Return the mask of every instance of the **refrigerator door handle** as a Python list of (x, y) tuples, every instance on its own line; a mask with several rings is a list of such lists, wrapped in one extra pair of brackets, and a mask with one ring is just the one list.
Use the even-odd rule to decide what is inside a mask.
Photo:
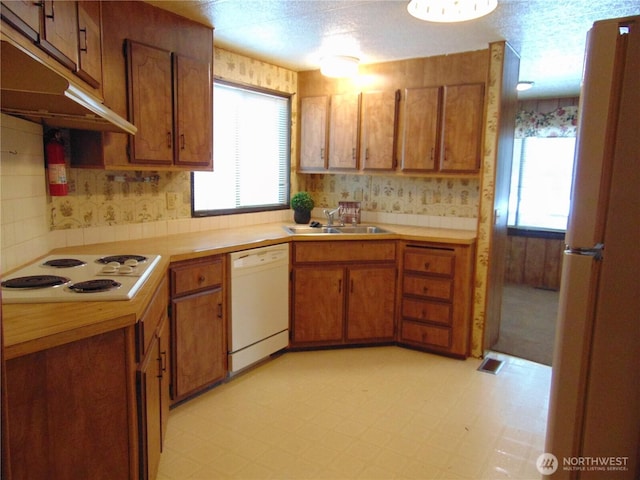
[(569, 246), (566, 247), (565, 252), (566, 254), (570, 254), (588, 256), (592, 256), (596, 260), (602, 260), (603, 257), (604, 245), (603, 243), (599, 243), (590, 248), (573, 248)]

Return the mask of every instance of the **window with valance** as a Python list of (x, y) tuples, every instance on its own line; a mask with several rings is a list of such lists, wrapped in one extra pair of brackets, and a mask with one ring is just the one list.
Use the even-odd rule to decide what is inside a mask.
[(570, 204), (570, 198), (578, 117), (578, 106), (567, 106), (558, 108), (550, 112), (519, 111), (516, 118), (514, 148), (508, 221), (509, 226), (529, 229), (552, 230), (566, 230)]

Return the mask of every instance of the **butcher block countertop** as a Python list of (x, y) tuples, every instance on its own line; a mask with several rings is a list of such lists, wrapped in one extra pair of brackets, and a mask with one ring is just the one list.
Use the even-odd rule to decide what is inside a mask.
[(145, 283), (132, 300), (126, 301), (46, 303), (34, 304), (2, 304), (2, 313), (4, 332), (5, 359), (10, 359), (116, 329), (134, 325), (143, 314), (160, 282), (166, 274), (170, 262), (185, 260), (293, 241), (312, 241), (324, 240), (339, 241), (359, 239), (398, 240), (472, 245), (477, 238), (474, 231), (407, 226), (375, 224), (393, 232), (388, 234), (367, 234), (291, 235), (285, 231), (283, 223), (272, 223), (237, 228), (206, 231), (127, 241), (122, 241), (63, 248), (54, 250), (49, 254), (161, 254), (161, 259)]

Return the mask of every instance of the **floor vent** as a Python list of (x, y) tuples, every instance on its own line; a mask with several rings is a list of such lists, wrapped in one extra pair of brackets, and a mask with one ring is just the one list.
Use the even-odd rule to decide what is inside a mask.
[(502, 360), (487, 357), (483, 361), (477, 370), (483, 372), (492, 374), (497, 375), (504, 363)]

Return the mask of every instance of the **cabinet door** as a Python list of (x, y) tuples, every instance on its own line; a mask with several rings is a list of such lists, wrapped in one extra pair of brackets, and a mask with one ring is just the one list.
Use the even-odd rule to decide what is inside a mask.
[(156, 479), (162, 446), (161, 405), (161, 385), (160, 381), (162, 374), (159, 338), (156, 336), (152, 343), (148, 354), (140, 366), (138, 373), (138, 378), (140, 410), (140, 446), (141, 450), (140, 471), (140, 479)]
[(294, 270), (293, 303), (293, 343), (315, 343), (319, 342), (330, 343), (341, 342), (343, 337), (344, 289), (344, 269), (340, 267), (332, 268), (299, 267)]
[(395, 145), (397, 92), (389, 91), (387, 92), (368, 92), (362, 94), (361, 129), (360, 158), (364, 169), (369, 170), (392, 170), (395, 166)]
[(42, 4), (43, 12), (43, 18), (40, 42), (40, 47), (53, 57), (72, 71), (76, 70), (78, 59), (78, 30), (77, 7), (75, 1), (66, 1), (44, 0)]
[(174, 362), (173, 393), (173, 400), (177, 401), (206, 387), (224, 378), (226, 374), (226, 348), (223, 312), (223, 293), (221, 289), (196, 294), (172, 300), (173, 319), (172, 334)]
[(351, 341), (358, 340), (392, 340), (394, 336), (394, 329), (396, 268), (394, 264), (389, 266), (353, 268), (349, 269), (347, 332), (347, 340)]
[(171, 367), (170, 344), (170, 324), (169, 319), (165, 316), (160, 325), (158, 332), (159, 336), (158, 340), (160, 359), (159, 357), (161, 370), (160, 375), (160, 414), (161, 436), (161, 449), (164, 450), (164, 445), (168, 422), (169, 414), (169, 409), (171, 402), (170, 394), (171, 392)]
[(306, 97), (301, 99), (300, 108), (300, 125), (301, 133), (299, 170), (313, 170), (326, 169), (327, 165), (327, 133), (328, 111), (329, 105), (327, 96), (318, 96), (316, 97)]
[(338, 169), (358, 169), (357, 155), (358, 133), (359, 101), (360, 94), (343, 94), (339, 95), (331, 95), (330, 118), (329, 153), (328, 164), (329, 168)]
[(136, 135), (130, 137), (130, 161), (134, 163), (171, 165), (173, 161), (173, 123), (172, 90), (172, 65), (170, 52), (131, 41), (127, 41), (128, 83), (129, 120), (138, 128)]
[(35, 43), (39, 41), (41, 5), (33, 0), (14, 0), (12, 1), (3, 1), (1, 5), (1, 15), (3, 20), (7, 22)]
[(193, 166), (212, 166), (213, 135), (212, 130), (212, 85), (210, 64), (198, 61), (187, 57), (174, 54), (174, 65), (176, 81), (175, 89), (176, 137), (175, 141), (176, 147), (175, 161), (176, 165)]
[(425, 171), (434, 171), (438, 165), (436, 161), (440, 154), (439, 137), (439, 116), (441, 87), (424, 87), (426, 88), (405, 89), (405, 99), (402, 153), (402, 170)]
[(479, 170), (480, 162), (480, 151), (482, 127), (484, 91), (484, 84), (471, 84), (469, 85), (445, 86), (444, 91), (443, 124), (443, 149), (441, 160), (440, 170), (444, 172), (474, 172)]
[(91, 0), (81, 0), (77, 2), (78, 24), (78, 66), (77, 75), (95, 88), (99, 87), (102, 82), (102, 60), (101, 37), (101, 3)]

